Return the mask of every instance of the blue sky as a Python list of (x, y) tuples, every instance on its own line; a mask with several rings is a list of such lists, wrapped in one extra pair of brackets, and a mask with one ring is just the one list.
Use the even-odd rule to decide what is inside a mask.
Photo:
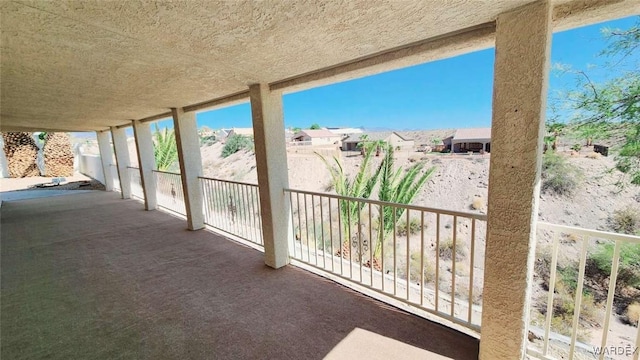
[[(494, 48), (341, 83), (316, 88), (285, 95), (283, 100), (286, 127), (308, 127), (315, 122), (323, 126), (339, 126), (404, 129), (427, 129), (473, 127), (489, 127), (491, 120), (491, 112)], [(600, 32), (603, 27), (627, 29), (635, 23), (637, 17), (631, 17), (554, 34), (552, 44), (552, 64), (566, 64), (575, 69), (590, 69), (597, 74), (593, 80), (603, 80), (607, 73), (594, 71), (593, 66), (601, 66), (606, 59), (596, 56), (607, 45)], [(198, 125), (213, 128), (251, 127), (250, 107), (249, 103), (197, 114)], [(571, 75), (552, 70), (550, 77), (549, 92), (569, 91), (576, 82)], [(171, 121), (162, 121), (159, 126), (171, 126)]]

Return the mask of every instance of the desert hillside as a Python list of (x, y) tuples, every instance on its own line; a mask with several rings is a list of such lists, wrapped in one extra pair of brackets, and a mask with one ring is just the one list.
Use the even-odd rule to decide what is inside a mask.
[[(640, 198), (640, 187), (628, 185), (621, 188), (615, 184), (621, 180), (621, 174), (616, 170), (611, 171), (614, 167), (613, 157), (605, 157), (591, 158), (586, 156), (592, 153), (586, 149), (572, 155), (570, 151), (559, 152), (572, 164), (578, 167), (583, 174), (572, 196), (561, 196), (543, 193), (540, 200), (539, 219), (548, 222), (601, 230), (610, 230), (608, 220), (613, 211), (631, 206), (638, 207)], [(396, 152), (396, 165), (406, 167), (417, 161), (423, 161), (429, 166), (437, 169), (413, 204), (456, 211), (485, 212), (489, 178), (489, 155), (461, 155), (427, 154), (415, 152)], [(355, 154), (346, 155), (333, 148), (318, 148), (312, 149), (288, 148), (289, 181), (291, 188), (315, 191), (324, 191), (331, 188), (331, 180), (325, 165), (314, 152), (319, 152), (329, 159), (334, 156), (338, 157), (349, 174), (355, 174), (362, 158)], [(257, 176), (254, 154), (249, 151), (241, 151), (226, 158), (221, 158), (222, 144), (218, 143), (201, 148), (205, 176), (230, 180), (257, 183)], [(474, 198), (480, 198), (484, 205), (478, 210), (473, 209)]]

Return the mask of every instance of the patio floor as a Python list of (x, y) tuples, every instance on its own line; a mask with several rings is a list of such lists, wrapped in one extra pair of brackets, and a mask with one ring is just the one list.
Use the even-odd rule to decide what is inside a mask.
[(444, 359), (477, 359), (478, 340), (448, 328), (398, 310), (293, 266), (273, 270), (264, 265), (261, 253), (206, 231), (189, 232), (184, 221), (159, 211), (146, 212), (136, 200), (121, 200), (118, 193), (94, 192), (82, 194), (7, 202), (0, 208), (1, 294), (1, 359), (256, 359), (307, 359), (368, 357)]

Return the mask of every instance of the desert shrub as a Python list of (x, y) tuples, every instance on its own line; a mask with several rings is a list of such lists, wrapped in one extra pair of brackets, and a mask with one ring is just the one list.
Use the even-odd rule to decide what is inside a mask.
[[(621, 245), (620, 254), (620, 258), (617, 281), (617, 286), (622, 288), (628, 286), (640, 286), (640, 244), (625, 243)], [(589, 261), (593, 261), (598, 269), (602, 272), (602, 275), (608, 277), (611, 271), (614, 248), (614, 243), (608, 243), (606, 244), (601, 244), (593, 253), (589, 254)]]
[(225, 158), (243, 149), (253, 150), (253, 140), (249, 137), (244, 136), (240, 135), (232, 135), (226, 142), (223, 148), (221, 155), (224, 159)]
[(200, 137), (200, 142), (201, 146), (209, 146), (215, 144), (217, 141), (217, 139), (215, 135), (212, 135), (208, 136), (204, 136)]
[(470, 274), (470, 270), (468, 262), (467, 262), (461, 261), (463, 262), (456, 262), (455, 270), (455, 274), (459, 276), (467, 276)]
[(628, 306), (626, 311), (625, 314), (627, 322), (637, 327), (639, 326), (640, 316), (640, 303), (638, 302), (633, 302)]
[[(454, 246), (452, 238), (447, 238), (446, 240), (441, 242), (438, 247), (438, 255), (442, 258), (446, 260), (450, 260), (454, 258)], [(455, 248), (455, 261), (460, 261), (466, 258), (467, 252), (462, 243), (458, 241)]]
[(579, 168), (569, 163), (565, 158), (558, 154), (553, 152), (548, 152), (543, 155), (542, 174), (542, 192), (563, 196), (571, 196), (581, 180), (582, 174)]
[(619, 233), (630, 234), (637, 234), (640, 230), (640, 213), (634, 207), (628, 206), (626, 208), (614, 211), (612, 215), (609, 217), (608, 222), (611, 229), (612, 230)]
[(420, 233), (421, 229), (421, 224), (420, 220), (415, 218), (411, 218), (407, 226), (406, 217), (400, 220), (396, 226), (396, 232), (398, 236), (406, 236), (407, 234), (414, 235)]
[(570, 148), (575, 151), (580, 151), (582, 147), (582, 145), (578, 143), (575, 144)]
[(550, 270), (552, 260), (552, 256), (551, 251), (548, 247), (538, 247), (536, 250), (536, 260), (534, 264), (534, 275), (537, 276), (543, 289), (547, 291), (549, 290)]
[[(423, 262), (423, 268), (421, 269), (420, 251), (413, 251), (410, 255), (410, 262), (409, 266), (410, 274), (410, 283), (420, 284), (420, 275), (422, 274), (424, 283), (430, 283), (435, 282), (435, 268), (433, 263), (425, 255)], [(399, 269), (399, 277), (406, 277), (406, 269)]]
[(471, 208), (474, 210), (481, 210), (484, 208), (485, 204), (484, 198), (480, 196), (474, 196), (473, 200), (472, 201)]
[[(555, 288), (556, 292), (554, 296), (553, 305), (553, 313), (551, 326), (554, 331), (564, 335), (570, 336), (573, 322), (573, 317), (575, 309), (575, 287), (566, 284), (562, 279), (557, 279)], [(582, 294), (582, 300), (580, 310), (580, 320), (578, 323), (578, 340), (583, 341), (588, 340), (588, 329), (599, 324), (602, 321), (603, 313), (596, 303), (592, 294)]]

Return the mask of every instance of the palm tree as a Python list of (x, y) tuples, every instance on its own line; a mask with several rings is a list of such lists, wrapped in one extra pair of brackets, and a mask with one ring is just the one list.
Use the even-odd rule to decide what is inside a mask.
[[(388, 146), (383, 160), (378, 171), (380, 172), (380, 185), (378, 195), (378, 200), (400, 204), (409, 204), (413, 201), (428, 179), (434, 172), (436, 168), (434, 167), (429, 168), (421, 174), (424, 167), (424, 163), (417, 163), (412, 166), (403, 174), (403, 168), (394, 169), (394, 163), (393, 150), (392, 146)], [(388, 206), (382, 206), (381, 212), (378, 215), (378, 224), (377, 239), (374, 252), (374, 258), (380, 258), (382, 247), (386, 238), (393, 232), (395, 224), (401, 218), (405, 210), (401, 208), (396, 208)]]
[(157, 169), (161, 171), (167, 171), (173, 168), (178, 160), (177, 146), (174, 131), (167, 128), (164, 128), (161, 132), (156, 123), (155, 127), (154, 138), (154, 155)]
[[(359, 198), (369, 198), (378, 180), (380, 173), (380, 168), (372, 174), (370, 169), (373, 150), (372, 148), (363, 149), (364, 153), (364, 157), (357, 173), (353, 180), (349, 179), (345, 173), (341, 163), (337, 157), (333, 157), (335, 165), (330, 163), (328, 160), (318, 153), (316, 153), (321, 159), (329, 170), (336, 193), (341, 196)], [(358, 215), (365, 205), (365, 202), (357, 202), (345, 200), (339, 200), (339, 212), (342, 224), (343, 234), (347, 234), (349, 229), (353, 224), (357, 223), (359, 219)]]
[[(424, 163), (418, 163), (412, 166), (403, 174), (403, 168), (394, 169), (394, 155), (392, 146), (384, 145), (385, 156), (377, 169), (372, 174), (370, 169), (372, 156), (374, 150), (373, 146), (363, 146), (364, 156), (358, 172), (352, 181), (347, 177), (339, 160), (334, 156), (335, 165), (330, 164), (322, 155), (316, 153), (326, 165), (331, 175), (336, 193), (343, 196), (361, 198), (370, 198), (374, 187), (379, 183), (378, 199), (382, 201), (404, 204), (408, 204), (413, 201), (428, 179), (435, 172), (435, 167), (429, 168), (423, 174)], [(401, 218), (404, 210), (396, 210), (394, 216), (394, 208), (389, 206), (383, 206), (378, 218), (377, 240), (371, 266), (379, 259), (384, 241), (393, 231), (395, 222)], [(364, 202), (344, 200), (339, 200), (339, 212), (342, 223), (343, 234), (347, 234), (352, 225), (358, 223), (360, 213), (365, 206)], [(348, 237), (343, 243), (343, 250), (348, 242)]]

